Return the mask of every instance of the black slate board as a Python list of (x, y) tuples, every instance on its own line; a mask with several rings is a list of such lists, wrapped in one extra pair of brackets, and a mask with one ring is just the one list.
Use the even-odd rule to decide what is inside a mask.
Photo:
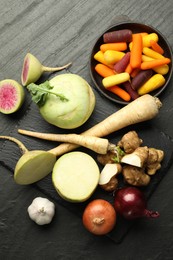
[[(129, 130), (136, 130), (139, 135), (143, 140), (145, 145), (164, 150), (165, 156), (161, 170), (158, 171), (156, 175), (152, 177), (151, 183), (145, 188), (143, 189), (148, 199), (154, 191), (161, 180), (165, 175), (173, 159), (173, 143), (169, 136), (153, 127), (152, 121), (141, 123), (132, 127), (128, 127), (108, 136), (110, 142), (115, 143)], [(11, 136), (16, 137), (24, 143), (29, 150), (34, 150), (39, 149), (44, 150), (48, 150), (54, 147), (58, 144), (20, 135), (17, 133), (17, 129), (20, 128), (44, 132), (59, 133), (69, 133), (65, 130), (59, 129), (46, 123), (41, 117), (35, 104), (31, 103), (31, 105), (23, 118), (11, 133)], [(57, 194), (52, 184), (51, 177), (51, 173), (47, 177), (33, 185), (40, 190), (46, 195), (65, 207), (81, 218), (83, 210), (87, 203), (91, 200), (97, 198), (102, 198), (108, 200), (113, 204), (113, 195), (105, 192), (98, 187), (94, 194), (87, 202), (76, 204), (65, 201)], [(4, 166), (8, 168), (13, 172), (17, 161), (21, 155), (19, 150), (13, 142), (5, 141), (0, 152), (0, 161)], [(118, 216), (116, 228), (111, 233), (107, 235), (110, 238), (116, 243), (120, 243), (129, 230), (132, 226), (134, 222), (129, 222), (119, 217)], [(96, 110), (94, 113), (85, 125), (75, 130), (76, 133), (79, 133), (90, 127), (103, 119), (108, 115), (108, 110), (111, 113), (115, 110), (108, 102), (108, 108), (104, 110), (105, 115), (102, 110), (96, 106)], [(96, 154), (84, 148), (77, 149), (89, 153), (96, 160)]]

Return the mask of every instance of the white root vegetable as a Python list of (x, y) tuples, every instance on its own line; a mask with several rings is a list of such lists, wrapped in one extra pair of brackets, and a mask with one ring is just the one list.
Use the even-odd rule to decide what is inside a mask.
[[(150, 120), (157, 116), (162, 105), (161, 101), (156, 97), (154, 97), (148, 94), (146, 94), (133, 101), (110, 116), (96, 125), (84, 132), (82, 135), (86, 135), (99, 137), (103, 137), (130, 125), (132, 125), (145, 121)], [(77, 145), (64, 143), (53, 149), (50, 151), (52, 152), (59, 156), (65, 153), (73, 150), (77, 148), (78, 147)]]
[(20, 129), (18, 129), (18, 133), (25, 135), (42, 139), (51, 141), (66, 142), (76, 144), (87, 148), (92, 150), (99, 154), (105, 154), (107, 153), (109, 149), (113, 149), (114, 146), (115, 148), (115, 145), (109, 143), (108, 139), (105, 139), (92, 136), (86, 136), (74, 134), (48, 134), (44, 133), (36, 132)]

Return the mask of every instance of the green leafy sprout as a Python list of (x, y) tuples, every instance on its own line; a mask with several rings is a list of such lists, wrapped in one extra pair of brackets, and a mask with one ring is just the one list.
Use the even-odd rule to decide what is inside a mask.
[(32, 100), (40, 107), (44, 105), (46, 101), (48, 95), (51, 94), (52, 94), (58, 97), (62, 101), (68, 101), (68, 99), (62, 94), (51, 91), (54, 87), (50, 85), (49, 81), (45, 81), (45, 82), (39, 85), (37, 85), (33, 83), (29, 84), (27, 87), (32, 96)]

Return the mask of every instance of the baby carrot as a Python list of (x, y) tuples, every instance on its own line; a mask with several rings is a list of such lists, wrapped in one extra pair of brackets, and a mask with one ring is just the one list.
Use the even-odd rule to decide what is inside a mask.
[(114, 64), (120, 60), (122, 59), (122, 57), (126, 54), (123, 52), (111, 50), (106, 50), (108, 51), (105, 51), (103, 55), (104, 55), (104, 58), (108, 65), (109, 64)]
[(132, 39), (132, 46), (130, 58), (130, 63), (133, 69), (134, 68), (140, 68), (142, 57), (142, 49), (143, 47), (142, 42), (142, 38), (141, 34), (133, 34)]
[[(169, 66), (166, 64), (164, 65), (163, 65), (153, 68), (154, 71), (159, 74), (166, 75), (167, 74), (169, 70)], [(145, 61), (149, 61), (154, 60), (154, 59), (145, 55), (142, 55), (142, 61), (144, 62)]]
[(159, 53), (155, 51), (150, 48), (146, 47), (144, 47), (143, 50), (143, 54), (144, 54), (152, 58), (157, 59), (161, 59), (165, 57)]
[(141, 63), (141, 69), (143, 70), (152, 69), (159, 66), (167, 64), (169, 64), (171, 60), (168, 58), (164, 58), (162, 59), (154, 59), (150, 61), (146, 61)]
[(157, 34), (155, 33), (151, 33), (147, 35), (143, 37), (142, 36), (143, 46), (144, 47), (151, 47), (151, 40), (155, 40), (153, 41), (158, 42), (159, 38)]
[(164, 50), (163, 49), (158, 43), (159, 42), (153, 41), (155, 40), (150, 40), (151, 48), (158, 53), (163, 55), (164, 54)]
[(160, 74), (156, 74), (154, 75), (145, 83), (138, 89), (138, 94), (140, 95), (144, 95), (153, 91), (159, 88), (164, 85), (165, 81), (165, 78)]
[(125, 51), (127, 48), (127, 43), (125, 42), (119, 42), (115, 43), (106, 43), (101, 45), (100, 48), (101, 51), (104, 52), (107, 50), (123, 51)]
[(103, 52), (102, 51), (98, 51), (96, 54), (95, 52), (94, 59), (101, 63), (110, 67), (113, 68), (113, 65), (108, 64), (105, 59), (104, 56)]
[(105, 77), (107, 77), (115, 74), (115, 71), (110, 68), (107, 66), (103, 64), (99, 63), (95, 66), (95, 68), (96, 72), (101, 76), (104, 78)]
[(130, 61), (125, 70), (125, 72), (126, 72), (130, 74), (131, 74), (131, 73), (133, 69), (130, 64)]
[(131, 97), (128, 92), (127, 92), (123, 89), (118, 86), (113, 86), (109, 88), (106, 89), (115, 94), (125, 101), (128, 101), (126, 102), (130, 101)]
[(130, 80), (130, 75), (128, 73), (124, 72), (122, 73), (117, 74), (104, 78), (102, 81), (102, 83), (105, 88), (108, 88), (114, 86), (114, 85), (118, 85), (127, 81)]

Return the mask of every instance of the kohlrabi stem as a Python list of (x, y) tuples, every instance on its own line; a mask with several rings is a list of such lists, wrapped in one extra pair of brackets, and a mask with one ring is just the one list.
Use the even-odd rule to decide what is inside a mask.
[[(44, 94), (45, 93), (51, 94), (55, 95), (61, 99), (59, 100), (68, 101), (68, 100), (63, 94), (59, 94), (55, 92), (48, 90), (44, 89)], [(42, 91), (43, 91), (43, 89), (41, 87), (37, 86), (36, 85), (36, 89)]]
[(62, 70), (70, 66), (72, 63), (71, 62), (63, 66), (59, 67), (53, 67), (55, 68), (50, 67), (42, 66), (42, 70), (45, 72), (52, 72)]
[(0, 136), (0, 139), (5, 139), (13, 142), (17, 144), (23, 154), (27, 152), (28, 152), (28, 150), (22, 142), (15, 138), (10, 136)]

